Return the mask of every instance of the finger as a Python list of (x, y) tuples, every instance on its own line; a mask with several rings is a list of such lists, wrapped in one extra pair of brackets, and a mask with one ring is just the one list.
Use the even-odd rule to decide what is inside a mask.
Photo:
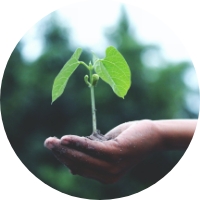
[(50, 137), (52, 138), (48, 138), (45, 142), (45, 146), (50, 149), (57, 158), (59, 161), (68, 166), (70, 165), (71, 161), (77, 165), (78, 166), (86, 166), (86, 167), (90, 166), (94, 169), (102, 170), (103, 171), (107, 171), (111, 168), (112, 168), (111, 164), (103, 160), (98, 159), (79, 151), (70, 148), (63, 145), (62, 144), (60, 140), (54, 137)]
[[(73, 164), (74, 166), (78, 166), (87, 168), (89, 167), (93, 169), (93, 170), (97, 170), (105, 172), (106, 171), (111, 171), (109, 170), (113, 168), (112, 163), (107, 162), (107, 161), (96, 158), (82, 152), (63, 146), (62, 145), (62, 150), (58, 152), (56, 150), (55, 153), (56, 154), (58, 153), (60, 157), (59, 157), (62, 162), (66, 165), (68, 166), (70, 165), (70, 161), (74, 163)], [(61, 156), (60, 154), (61, 151)]]
[(121, 124), (118, 126), (109, 131), (105, 136), (108, 140), (113, 139), (115, 138), (125, 130), (130, 127), (133, 123), (134, 122), (128, 122)]
[(54, 149), (55, 148), (60, 144), (60, 140), (55, 137), (50, 137), (46, 139), (44, 143), (44, 146), (50, 150)]
[(101, 166), (102, 164), (103, 163), (95, 165), (95, 164), (92, 160), (92, 163), (90, 163), (91, 160), (85, 156), (82, 157), (88, 161), (87, 165), (85, 162), (82, 163), (78, 154), (75, 153), (73, 149), (74, 157), (78, 159), (67, 159), (67, 163), (64, 164), (69, 168), (70, 172), (74, 175), (79, 175), (88, 178), (94, 179), (105, 184), (117, 182), (116, 181), (125, 173), (121, 170), (119, 170), (120, 168), (113, 166), (108, 165), (108, 167), (105, 167), (105, 165)]
[(65, 148), (63, 148), (60, 142), (60, 140), (55, 137), (49, 137), (51, 138), (47, 138), (44, 143), (44, 146), (50, 150), (51, 150), (53, 154), (59, 161), (65, 165), (67, 165), (69, 161), (69, 157), (67, 160), (63, 155), (65, 152)]
[(117, 181), (119, 179), (120, 175), (115, 169), (116, 163), (112, 164), (106, 162), (102, 160), (96, 159), (90, 156), (76, 150), (68, 148), (67, 147), (62, 145), (59, 139), (55, 138), (48, 138), (45, 142), (45, 146), (50, 149), (58, 160), (62, 163), (69, 168), (73, 175), (74, 174), (78, 174), (82, 176), (94, 179), (99, 181), (103, 183), (113, 183)]
[(81, 167), (77, 168), (76, 166), (74, 169), (74, 166), (69, 166), (68, 168), (70, 169), (71, 173), (75, 175), (79, 175), (84, 177), (94, 179), (102, 183), (106, 184), (113, 183), (117, 182), (122, 175), (123, 174), (116, 174), (112, 173), (104, 172), (97, 170), (95, 170), (89, 167), (85, 168), (87, 167)]
[[(121, 175), (120, 173), (113, 173), (113, 168), (111, 164), (105, 163), (102, 161), (95, 161), (87, 156), (82, 156), (80, 152), (75, 153), (73, 149), (73, 156), (74, 157), (64, 155), (59, 153), (59, 152), (54, 149), (53, 152), (54, 154), (60, 162), (62, 162), (65, 166), (69, 168), (70, 172), (74, 175), (79, 175), (88, 178), (94, 179), (98, 181), (106, 184), (111, 183), (113, 183), (117, 181)], [(72, 154), (69, 152), (71, 151), (68, 151), (71, 156)], [(80, 158), (85, 158), (81, 160)]]
[(114, 140), (110, 141), (105, 141), (103, 142), (91, 140), (87, 138), (83, 137), (73, 136), (74, 135), (70, 135), (66, 136), (63, 136), (61, 139), (61, 144), (68, 147), (78, 150), (90, 155), (91, 156), (103, 159), (105, 160), (110, 159), (112, 158), (116, 150), (117, 145), (115, 141)]

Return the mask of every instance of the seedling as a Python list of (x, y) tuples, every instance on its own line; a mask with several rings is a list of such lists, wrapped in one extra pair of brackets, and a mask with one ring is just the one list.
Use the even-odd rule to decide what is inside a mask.
[(122, 98), (126, 95), (130, 87), (131, 83), (131, 75), (129, 67), (127, 63), (124, 58), (116, 48), (111, 46), (106, 49), (106, 55), (104, 59), (100, 59), (93, 53), (93, 62), (90, 61), (88, 66), (85, 62), (79, 60), (82, 50), (81, 48), (76, 49), (76, 50), (70, 59), (66, 63), (59, 73), (55, 79), (53, 84), (52, 95), (52, 103), (59, 97), (62, 95), (69, 79), (72, 74), (81, 63), (88, 71), (88, 75), (84, 75), (84, 80), (87, 85), (90, 88), (91, 94), (92, 120), (93, 132), (89, 138), (92, 139), (104, 140), (104, 138), (97, 129), (96, 111), (95, 104), (94, 88), (97, 84), (100, 78), (108, 84), (110, 85), (116, 95)]

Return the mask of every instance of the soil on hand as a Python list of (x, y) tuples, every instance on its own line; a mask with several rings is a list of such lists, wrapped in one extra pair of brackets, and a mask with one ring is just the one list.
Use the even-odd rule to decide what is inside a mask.
[(98, 132), (94, 132), (89, 136), (86, 137), (90, 139), (90, 140), (101, 141), (107, 141), (108, 140), (105, 136), (101, 134), (99, 130), (96, 131)]

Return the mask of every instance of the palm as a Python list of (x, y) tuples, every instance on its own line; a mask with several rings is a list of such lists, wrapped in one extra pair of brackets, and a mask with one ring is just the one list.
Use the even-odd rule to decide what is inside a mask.
[(45, 146), (51, 150), (60, 162), (61, 162), (69, 168), (73, 174), (78, 174), (87, 177), (95, 179), (101, 182), (108, 183), (116, 182), (126, 171), (136, 164), (147, 155), (151, 152), (155, 150), (155, 143), (157, 136), (154, 132), (152, 128), (152, 122), (143, 120), (145, 121), (139, 122), (130, 122), (122, 124), (116, 127), (106, 134), (105, 137), (109, 140), (101, 142), (99, 141), (94, 141), (84, 137), (80, 137), (72, 135), (63, 136), (61, 139), (53, 138), (48, 138), (45, 142)]

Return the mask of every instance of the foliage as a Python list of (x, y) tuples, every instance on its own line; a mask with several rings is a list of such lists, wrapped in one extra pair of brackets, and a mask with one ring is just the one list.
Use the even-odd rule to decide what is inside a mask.
[(94, 55), (94, 67), (97, 74), (106, 82), (110, 85), (115, 93), (120, 97), (124, 98), (131, 84), (131, 76), (129, 67), (126, 61), (122, 55), (115, 48), (111, 46), (106, 49), (106, 57), (103, 59), (97, 59), (96, 55), (95, 57)]
[(80, 64), (78, 58), (79, 60), (80, 54), (81, 56), (82, 49), (78, 48), (64, 66), (56, 77), (54, 81), (52, 92), (52, 103), (60, 96), (61, 96), (64, 90), (69, 78), (78, 66)]
[[(67, 134), (84, 135), (90, 135), (90, 113), (88, 97), (88, 88), (76, 83), (81, 79), (85, 69), (81, 68), (77, 68), (73, 78), (68, 82), (68, 95), (64, 95), (52, 105), (46, 103), (51, 101), (51, 85), (61, 68), (70, 57), (75, 50), (70, 47), (70, 42), (69, 30), (59, 26), (55, 18), (50, 18), (44, 22), (48, 28), (44, 30), (42, 37), (43, 43), (43, 53), (37, 60), (30, 62), (24, 59), (22, 54), (23, 42), (19, 43), (14, 50), (7, 64), (4, 74), (1, 91), (1, 107), (3, 123), (9, 140), (13, 148), (18, 156), (27, 168), (40, 179), (56, 189), (68, 194), (88, 199), (109, 199), (123, 197), (140, 191), (150, 186), (159, 180), (172, 169), (182, 156), (184, 152), (171, 152), (159, 153), (150, 157), (135, 167), (122, 180), (115, 184), (111, 185), (104, 185), (92, 180), (76, 176), (71, 175), (65, 167), (61, 165), (43, 145), (44, 140), (50, 136), (54, 136), (60, 137)], [(146, 118), (153, 119), (176, 118), (187, 118), (192, 115), (185, 103), (185, 96), (189, 90), (186, 86), (182, 77), (186, 69), (190, 68), (191, 64), (187, 62), (175, 63), (166, 62), (159, 68), (148, 68), (144, 63), (141, 56), (147, 51), (155, 47), (151, 45), (146, 45), (139, 43), (136, 37), (130, 33), (129, 23), (125, 12), (123, 12), (120, 21), (113, 29), (113, 33), (107, 33), (108, 44), (116, 47), (121, 53), (129, 64), (132, 76), (131, 79), (132, 84), (124, 102), (112, 95), (111, 89), (103, 85), (101, 81), (98, 84), (98, 89), (96, 92), (98, 120), (102, 133), (106, 133), (110, 129), (126, 121), (136, 120)], [(89, 55), (86, 49), (81, 55), (81, 59), (85, 61), (89, 60)], [(192, 116), (196, 117), (198, 112)]]
[[(77, 48), (73, 55), (67, 62), (56, 77), (54, 81), (52, 92), (52, 103), (59, 97), (62, 95), (69, 79), (72, 74), (80, 64), (84, 65), (88, 70), (90, 76), (86, 75), (85, 74), (84, 79), (88, 87), (90, 88), (91, 92), (92, 119), (93, 129), (93, 133), (98, 133), (97, 129), (96, 120), (96, 112), (95, 101), (94, 88), (97, 84), (99, 77), (111, 86), (114, 92), (120, 97), (124, 98), (127, 92), (130, 87), (131, 81), (131, 76), (129, 67), (122, 55), (113, 47), (111, 46), (106, 49), (106, 56), (104, 59), (100, 59), (95, 55), (93, 55), (93, 66), (90, 60), (89, 66), (84, 61), (79, 61), (79, 58), (82, 52), (82, 48)], [(91, 80), (88, 81), (89, 76)], [(98, 74), (94, 74), (94, 70), (96, 73)]]

